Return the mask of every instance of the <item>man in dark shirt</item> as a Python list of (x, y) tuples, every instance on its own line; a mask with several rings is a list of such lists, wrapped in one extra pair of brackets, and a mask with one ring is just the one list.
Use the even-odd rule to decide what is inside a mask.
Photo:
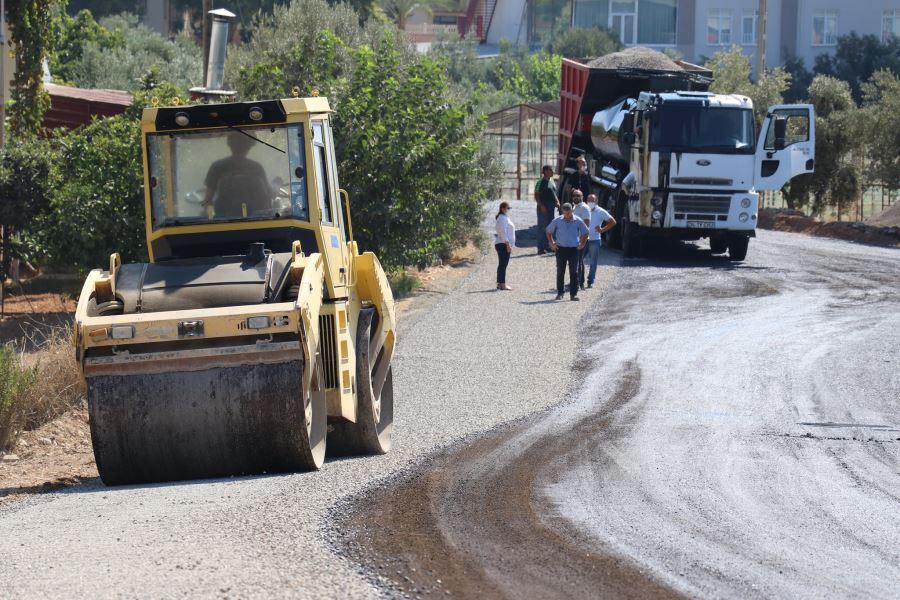
[(542, 169), (542, 177), (537, 186), (535, 192), (535, 198), (538, 208), (538, 228), (539, 232), (537, 245), (538, 249), (538, 255), (544, 254), (550, 250), (549, 243), (544, 232), (555, 217), (556, 210), (559, 206), (556, 184), (552, 181), (553, 169), (550, 165), (544, 165)]
[(583, 155), (577, 158), (576, 162), (577, 168), (577, 172), (567, 178), (567, 184), (570, 196), (574, 189), (581, 190), (583, 198), (587, 198), (591, 193), (591, 179), (587, 169), (587, 162)]
[(268, 184), (266, 172), (261, 164), (246, 157), (256, 140), (249, 134), (235, 132), (228, 135), (227, 142), (233, 155), (216, 161), (210, 165), (205, 180), (206, 191), (203, 205), (214, 205), (217, 217), (230, 217), (249, 216), (243, 214), (245, 206), (248, 211), (271, 209), (272, 192)]

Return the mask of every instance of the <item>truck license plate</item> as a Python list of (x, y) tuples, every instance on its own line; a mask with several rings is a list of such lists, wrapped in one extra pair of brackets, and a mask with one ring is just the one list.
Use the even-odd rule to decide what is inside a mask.
[(714, 228), (715, 223), (711, 221), (687, 221), (687, 228)]

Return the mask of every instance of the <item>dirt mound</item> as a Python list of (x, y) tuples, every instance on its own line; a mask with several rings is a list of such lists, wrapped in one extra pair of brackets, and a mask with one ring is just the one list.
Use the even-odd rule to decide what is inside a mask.
[(595, 68), (615, 69), (620, 68), (632, 68), (671, 71), (684, 71), (681, 67), (663, 53), (646, 47), (633, 47), (599, 57), (589, 62), (588, 66)]
[(760, 211), (759, 215), (758, 226), (764, 229), (801, 233), (887, 247), (900, 247), (900, 226), (875, 226), (870, 223), (842, 221), (825, 222), (806, 216), (801, 212), (796, 210), (767, 208)]
[(870, 225), (885, 227), (895, 227), (900, 226), (900, 202), (886, 209), (878, 215), (867, 220), (866, 223)]

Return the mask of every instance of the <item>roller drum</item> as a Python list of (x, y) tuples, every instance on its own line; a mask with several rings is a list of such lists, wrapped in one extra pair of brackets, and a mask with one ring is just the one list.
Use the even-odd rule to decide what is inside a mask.
[[(193, 371), (92, 376), (87, 381), (91, 433), (98, 470), (104, 483), (111, 485), (303, 470), (318, 467), (322, 459), (315, 454), (319, 444), (324, 455), (325, 399), (318, 394), (305, 395), (302, 387), (303, 359), (279, 363), (232, 366)], [(315, 404), (311, 419), (306, 399)], [(321, 441), (314, 439), (318, 430), (323, 432)]]

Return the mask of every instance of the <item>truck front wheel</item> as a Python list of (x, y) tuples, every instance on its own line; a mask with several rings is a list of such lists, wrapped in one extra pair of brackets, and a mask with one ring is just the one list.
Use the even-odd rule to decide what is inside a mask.
[(622, 223), (621, 227), (622, 245), (622, 250), (625, 257), (635, 257), (640, 256), (642, 247), (641, 235), (639, 231), (639, 227), (631, 223), (629, 219), (625, 218)]
[(728, 246), (729, 258), (733, 261), (742, 261), (746, 258), (749, 242), (749, 237), (745, 236), (734, 235), (729, 237)]
[(714, 236), (709, 239), (711, 252), (713, 254), (723, 254), (727, 251), (728, 247), (728, 239), (724, 236)]

